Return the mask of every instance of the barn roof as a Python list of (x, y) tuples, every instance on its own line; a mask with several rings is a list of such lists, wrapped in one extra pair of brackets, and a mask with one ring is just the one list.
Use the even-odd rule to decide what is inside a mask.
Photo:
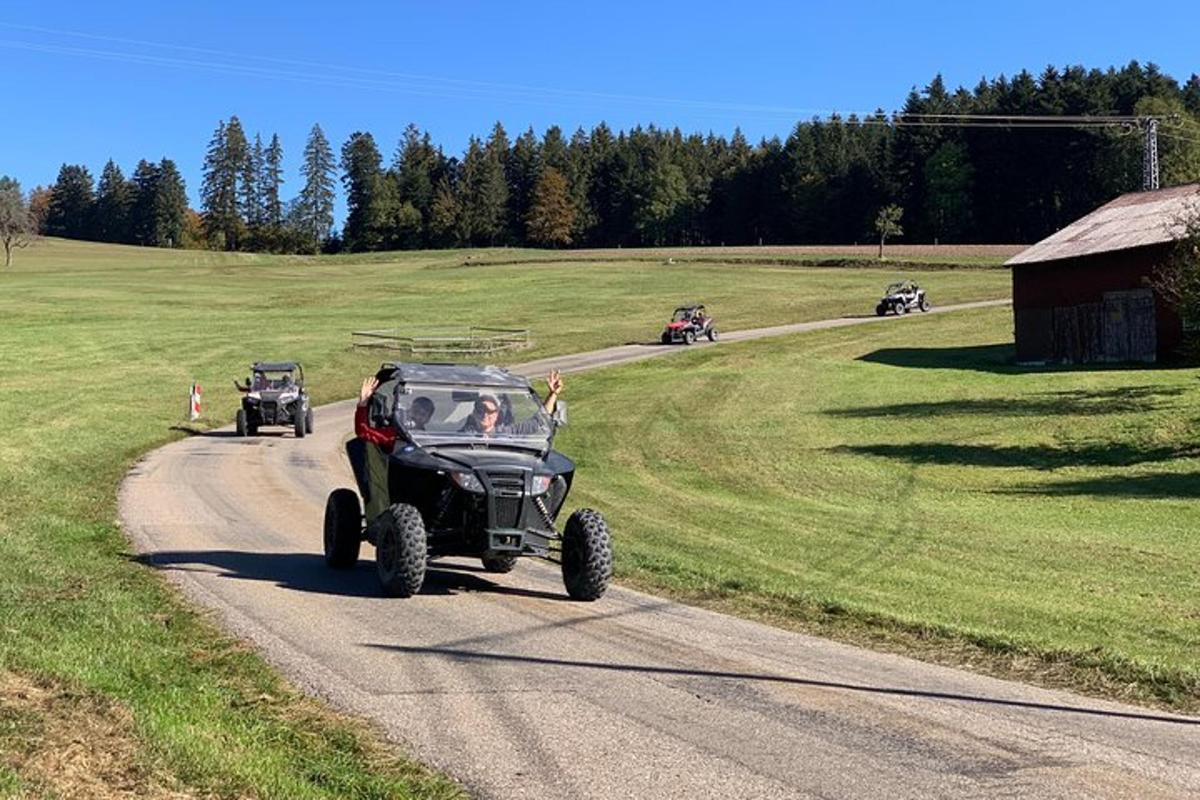
[(1200, 212), (1200, 184), (1188, 184), (1159, 190), (1130, 193), (1121, 196), (1014, 256), (1005, 263), (1010, 266), (1051, 261), (1122, 250), (1174, 241), (1184, 237), (1185, 219), (1189, 214)]

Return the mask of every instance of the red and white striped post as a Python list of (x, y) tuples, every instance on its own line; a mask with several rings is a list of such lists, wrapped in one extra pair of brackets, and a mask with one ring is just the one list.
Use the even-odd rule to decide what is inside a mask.
[(191, 386), (189, 397), (189, 419), (194, 422), (200, 417), (201, 409), (201, 399), (202, 387), (197, 383), (193, 382)]

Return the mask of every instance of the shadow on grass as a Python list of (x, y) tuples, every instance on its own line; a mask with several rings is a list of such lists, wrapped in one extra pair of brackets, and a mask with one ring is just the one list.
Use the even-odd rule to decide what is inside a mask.
[(881, 457), (918, 464), (1054, 470), (1066, 467), (1123, 467), (1200, 456), (1200, 445), (1187, 448), (1173, 447), (1149, 447), (1120, 443), (1066, 447), (970, 445), (945, 443), (849, 445), (830, 448), (828, 452)]
[(1120, 498), (1174, 499), (1200, 499), (1200, 472), (1188, 473), (1165, 473), (1152, 475), (1116, 476), (1024, 486), (1002, 492), (1006, 494), (1056, 496), (1068, 496), (1083, 495)]
[(767, 682), (842, 691), (935, 700), (943, 700), (1042, 711), (1193, 726), (1200, 726), (1200, 719), (1163, 714), (1148, 713), (990, 697), (958, 693), (838, 682), (760, 673), (721, 671), (696, 668), (614, 663), (487, 652), (445, 647), (427, 647), (366, 643), (368, 647), (404, 654), (441, 656), (454, 661), (469, 663), (496, 662), (651, 675), (669, 675), (746, 682)]
[(1006, 374), (1030, 374), (1060, 372), (1127, 371), (1152, 371), (1194, 368), (1196, 364), (1183, 361), (1171, 361), (1148, 364), (1137, 363), (1064, 365), (1060, 364), (1036, 365), (1020, 365), (1016, 363), (1015, 346), (1010, 343), (955, 347), (927, 348), (885, 348), (860, 356), (857, 360), (866, 362), (906, 368), (929, 369), (951, 369)]
[[(372, 561), (360, 561), (354, 569), (334, 570), (327, 566), (322, 555), (307, 553), (282, 553), (217, 550), (162, 551), (134, 556), (135, 561), (164, 571), (207, 573), (235, 579), (271, 582), (285, 589), (322, 594), (357, 597), (383, 597)], [(479, 592), (571, 602), (566, 593), (553, 593), (498, 584), (481, 576), (482, 567), (434, 562), (428, 566), (420, 595), (447, 596), (463, 593)]]
[(942, 415), (1042, 416), (1062, 415), (1079, 416), (1093, 416), (1122, 413), (1154, 411), (1172, 406), (1165, 400), (1184, 394), (1184, 388), (1144, 385), (1092, 391), (1078, 390), (1039, 393), (1026, 397), (1004, 397), (905, 403), (840, 409), (824, 412), (828, 416), (848, 418), (906, 417), (918, 418)]

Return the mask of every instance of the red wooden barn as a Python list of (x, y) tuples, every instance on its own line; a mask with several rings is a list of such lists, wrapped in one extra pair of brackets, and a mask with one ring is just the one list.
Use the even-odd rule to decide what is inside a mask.
[(1174, 243), (1183, 237), (1187, 218), (1200, 212), (1200, 183), (1123, 195), (1011, 258), (1017, 361), (1023, 363), (1151, 362), (1177, 345), (1183, 335), (1180, 316), (1148, 287), (1146, 279), (1169, 257)]

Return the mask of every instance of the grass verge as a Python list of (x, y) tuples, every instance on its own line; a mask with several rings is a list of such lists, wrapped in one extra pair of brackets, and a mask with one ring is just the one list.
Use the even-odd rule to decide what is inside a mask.
[(987, 310), (751, 342), (574, 377), (575, 418), (559, 444), (578, 460), (577, 500), (607, 510), (617, 533), (620, 580), (692, 602), (811, 632), (1032, 681), (1193, 712), (1200, 710), (1200, 539), (1200, 389), (1197, 369), (1021, 369), (1012, 365), (1011, 311)]
[[(137, 456), (178, 436), (188, 384), (197, 379), (205, 388), (206, 424), (230, 421), (238, 397), (229, 385), (256, 358), (294, 358), (305, 362), (316, 403), (349, 397), (380, 355), (349, 350), (349, 332), (361, 328), (463, 324), (513, 324), (533, 327), (538, 346), (520, 359), (653, 339), (676, 301), (703, 299), (727, 329), (869, 312), (892, 271), (577, 262), (481, 268), (463, 267), (469, 252), (305, 259), (181, 252), (50, 241), (20, 253), (14, 268), (0, 274), (0, 312), (7, 326), (0, 348), (0, 650), (4, 716), (22, 735), (0, 735), (0, 791), (18, 795), (87, 796), (100, 785), (127, 786), (134, 793), (298, 798), (451, 797), (459, 789), (379, 744), (371, 732), (293, 691), (250, 650), (221, 633), (145, 568), (133, 562), (115, 519), (115, 489)], [(1003, 271), (979, 270), (917, 275), (940, 303), (1004, 297), (1010, 284)], [(80, 737), (79, 770), (54, 767), (62, 736), (92, 722), (112, 735)], [(130, 765), (123, 778), (107, 771), (115, 761)]]

